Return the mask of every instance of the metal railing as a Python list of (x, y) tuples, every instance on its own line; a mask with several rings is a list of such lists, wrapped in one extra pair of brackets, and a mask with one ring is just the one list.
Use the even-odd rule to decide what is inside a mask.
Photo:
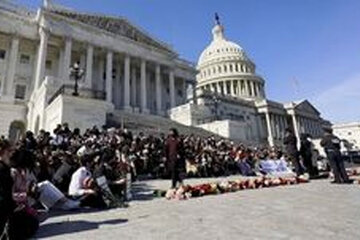
[[(81, 88), (78, 90), (79, 94), (79, 95), (75, 97), (92, 99), (105, 100), (106, 98), (106, 92), (98, 90), (95, 90), (87, 88)], [(64, 84), (49, 98), (48, 103), (49, 104), (50, 104), (60, 95), (62, 95), (73, 96), (74, 90), (74, 86), (69, 84)]]

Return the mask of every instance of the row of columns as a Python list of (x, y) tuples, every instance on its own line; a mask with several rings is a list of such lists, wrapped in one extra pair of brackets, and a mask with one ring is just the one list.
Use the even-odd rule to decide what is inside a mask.
[(307, 133), (312, 135), (313, 136), (320, 136), (322, 133), (321, 125), (318, 122), (308, 118), (299, 116), (298, 115), (297, 120), (298, 128), (301, 134), (302, 133)]
[[(218, 94), (229, 95), (236, 97), (237, 96), (261, 97), (265, 97), (264, 94), (262, 84), (255, 81), (247, 80), (228, 80), (224, 81), (219, 81), (215, 83), (211, 83), (204, 86), (202, 87), (205, 89), (209, 90)], [(228, 86), (230, 87), (230, 91), (228, 91)]]
[(265, 115), (266, 124), (268, 135), (268, 142), (270, 146), (274, 146), (274, 140), (280, 140), (284, 137), (284, 133), (287, 126), (287, 122), (285, 116), (268, 112), (266, 112)]
[[(136, 101), (136, 81), (133, 82), (131, 90), (130, 88), (130, 77), (136, 80), (136, 71), (134, 67), (131, 73), (131, 55), (125, 55), (124, 66), (124, 110), (131, 109), (131, 105), (135, 105)], [(45, 29), (41, 28), (39, 32), (40, 36), (40, 41), (35, 72), (35, 80), (34, 89), (39, 88), (45, 76), (45, 67), (49, 34)], [(66, 38), (64, 48), (60, 55), (60, 67), (59, 76), (62, 81), (65, 82), (69, 79), (69, 69), (71, 64), (72, 38)], [(106, 101), (111, 103), (113, 98), (112, 94), (113, 90), (113, 62), (114, 54), (112, 50), (108, 50), (106, 54), (106, 77), (105, 81)], [(146, 71), (147, 61), (144, 59), (140, 59), (140, 92), (141, 96), (140, 107), (142, 112), (147, 113), (149, 112), (147, 101), (147, 82)], [(92, 77), (94, 46), (90, 44), (87, 47), (85, 77), (85, 86), (92, 89)], [(160, 64), (156, 63), (156, 72), (155, 76), (156, 88), (156, 110), (158, 113), (162, 113), (162, 95), (161, 66)], [(175, 93), (175, 75), (173, 69), (170, 69), (169, 76), (170, 109), (176, 106)], [(12, 48), (11, 52), (16, 55), (18, 44), (18, 40), (12, 42)], [(9, 83), (13, 83), (11, 76), (7, 78)], [(8, 71), (10, 75), (14, 75), (13, 71)], [(12, 87), (8, 84), (7, 84), (8, 88)], [(133, 99), (129, 99), (132, 94)], [(16, 47), (16, 51), (12, 49)], [(104, 63), (100, 62), (100, 66)], [(13, 54), (9, 57), (12, 58)]]
[(232, 63), (228, 64), (225, 64), (209, 67), (205, 69), (200, 73), (200, 77), (203, 79), (214, 75), (220, 75), (224, 74), (240, 72), (245, 73), (254, 73), (255, 70), (246, 64), (236, 63)]
[(1, 94), (2, 98), (7, 98), (10, 100), (14, 98), (14, 85), (16, 69), (17, 59), (19, 48), (19, 38), (14, 36), (11, 40), (10, 52), (9, 55), (6, 77), (5, 81), (3, 81), (1, 88)]

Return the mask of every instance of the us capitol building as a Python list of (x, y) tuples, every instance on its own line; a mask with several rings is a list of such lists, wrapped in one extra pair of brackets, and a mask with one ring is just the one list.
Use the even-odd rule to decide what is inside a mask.
[[(106, 125), (109, 114), (133, 116), (138, 119), (142, 116), (146, 119), (168, 118), (184, 125), (205, 129), (219, 135), (243, 142), (274, 145), (280, 143), (287, 125), (292, 127), (298, 137), (303, 133), (309, 133), (316, 138), (321, 135), (324, 127), (329, 127), (329, 123), (321, 118), (319, 112), (307, 100), (282, 104), (266, 99), (264, 79), (256, 73), (254, 64), (239, 45), (226, 40), (223, 27), (218, 19), (212, 31), (213, 40), (200, 56), (197, 67), (181, 58), (169, 45), (153, 37), (124, 18), (77, 12), (54, 4), (49, 0), (44, 0), (43, 6), (35, 12), (12, 4), (6, 1), (0, 1), (0, 134), (15, 139), (27, 129), (37, 133), (41, 128), (51, 132), (57, 124), (67, 122), (72, 127), (78, 127), (83, 130), (94, 125)], [(76, 76), (70, 75), (69, 70), (77, 62), (81, 71), (74, 72)], [(79, 78), (77, 91), (74, 90), (74, 77)]]

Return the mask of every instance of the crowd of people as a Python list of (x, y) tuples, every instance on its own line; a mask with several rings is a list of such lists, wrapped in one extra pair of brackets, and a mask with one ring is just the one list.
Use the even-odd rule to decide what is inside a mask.
[[(181, 184), (185, 177), (215, 177), (233, 174), (240, 174), (246, 176), (255, 176), (259, 174), (275, 174), (281, 172), (291, 172), (294, 168), (296, 174), (300, 175), (307, 171), (311, 177), (317, 175), (316, 162), (313, 161), (313, 149), (308, 135), (302, 135), (300, 153), (296, 147), (296, 138), (289, 129), (284, 140), (285, 152), (280, 148), (274, 147), (249, 147), (226, 140), (213, 137), (203, 138), (193, 135), (185, 136), (179, 135), (176, 129), (170, 129), (168, 136), (164, 134), (157, 136), (146, 135), (142, 133), (134, 136), (129, 130), (112, 128), (108, 129), (94, 127), (81, 134), (79, 129), (70, 129), (67, 124), (59, 125), (52, 133), (41, 130), (36, 137), (32, 132), (26, 132), (25, 136), (15, 143), (11, 143), (3, 137), (0, 140), (0, 230), (7, 229), (4, 233), (14, 236), (18, 239), (30, 237), (36, 230), (39, 223), (39, 209), (57, 209), (68, 210), (84, 207), (103, 208), (115, 206), (126, 206), (125, 202), (131, 197), (130, 189), (131, 183), (141, 177), (152, 178), (172, 178), (172, 189)], [(20, 233), (15, 229), (20, 225), (27, 230)], [(336, 176), (336, 181), (348, 181), (342, 176)], [(327, 149), (331, 147), (328, 142)]]

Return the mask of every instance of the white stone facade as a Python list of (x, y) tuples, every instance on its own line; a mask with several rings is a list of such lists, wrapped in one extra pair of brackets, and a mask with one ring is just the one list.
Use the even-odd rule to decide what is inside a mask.
[[(23, 131), (27, 129), (37, 131), (42, 128), (51, 131), (53, 126), (64, 121), (74, 121), (59, 108), (52, 106), (57, 97), (65, 99), (63, 95), (72, 95), (74, 81), (70, 75), (69, 69), (77, 61), (85, 73), (79, 84), (79, 98), (102, 102), (101, 119), (105, 119), (106, 113), (114, 110), (166, 116), (170, 108), (186, 103), (186, 94), (189, 84), (194, 84), (196, 72), (195, 68), (189, 63), (179, 58), (177, 53), (165, 43), (155, 39), (132, 24), (125, 19), (78, 12), (67, 10), (61, 7), (52, 5), (50, 1), (44, 1), (44, 4), (36, 13), (5, 2), (0, 2), (0, 101), (1, 121), (0, 135), (8, 135), (14, 131)], [(83, 107), (90, 109), (88, 104), (83, 101), (78, 101), (74, 98), (69, 103), (79, 104)], [(10, 127), (14, 120), (17, 128), (12, 131)], [(100, 124), (97, 119), (87, 124)]]
[(350, 123), (344, 123), (334, 124), (332, 127), (334, 134), (338, 136), (340, 139), (345, 140), (349, 144), (348, 148), (354, 150), (360, 150), (360, 122), (352, 122)]
[(198, 73), (196, 77), (197, 82), (195, 90), (196, 93), (192, 100), (193, 103), (171, 109), (171, 118), (186, 125), (197, 126), (213, 132), (222, 136), (246, 143), (255, 144), (281, 145), (286, 128), (292, 128), (299, 140), (301, 134), (310, 134), (314, 139), (322, 136), (324, 125), (328, 123), (322, 119), (314, 106), (307, 100), (283, 104), (272, 101), (266, 99), (264, 79), (256, 73), (256, 66), (247, 56), (243, 49), (238, 45), (226, 39), (223, 26), (217, 21), (212, 31), (213, 39), (209, 46), (201, 53), (197, 67)]

